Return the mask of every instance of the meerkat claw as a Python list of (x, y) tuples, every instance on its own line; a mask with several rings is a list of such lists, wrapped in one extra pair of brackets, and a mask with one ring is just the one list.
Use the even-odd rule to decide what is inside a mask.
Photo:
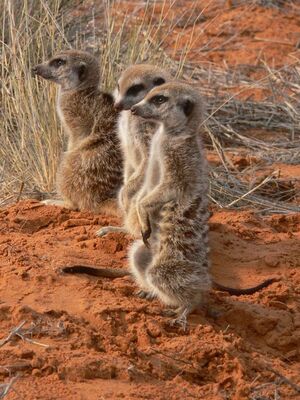
[(147, 293), (145, 298), (150, 301), (156, 298), (156, 296), (152, 293), (148, 292), (150, 293)]
[(146, 297), (148, 293), (147, 292), (143, 290), (139, 290), (137, 293), (137, 296), (143, 299), (146, 298)]
[(147, 231), (146, 233), (142, 232), (141, 232), (144, 245), (149, 249), (150, 248), (150, 244), (147, 239), (148, 239), (149, 235), (147, 238)]
[(148, 292), (144, 290), (141, 290), (137, 292), (138, 297), (151, 301), (149, 300), (153, 300), (155, 297), (155, 295), (150, 292)]
[(149, 244), (148, 240), (150, 237), (152, 232), (150, 222), (149, 216), (147, 216), (147, 230), (145, 231), (141, 231), (142, 237), (144, 243), (147, 248), (150, 248), (150, 244)]
[(165, 317), (175, 317), (177, 314), (176, 310), (172, 309), (164, 309), (166, 310), (162, 310), (161, 315)]
[(174, 327), (178, 326), (179, 327), (185, 332), (187, 331), (187, 327), (188, 325), (186, 316), (180, 316), (176, 318), (171, 320), (170, 323), (171, 326)]

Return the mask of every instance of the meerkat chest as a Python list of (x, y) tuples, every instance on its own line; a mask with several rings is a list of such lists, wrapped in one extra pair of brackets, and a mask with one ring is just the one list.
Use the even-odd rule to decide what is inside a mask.
[(132, 116), (130, 111), (122, 111), (118, 123), (118, 133), (122, 148), (125, 156), (125, 160), (130, 164), (135, 167), (142, 161), (140, 141), (140, 136), (139, 138), (140, 133), (138, 130), (138, 125), (135, 117)]
[(64, 127), (68, 127), (66, 125), (65, 117), (62, 109), (61, 100), (62, 102), (60, 90), (59, 88), (57, 95), (57, 99), (56, 106), (57, 114), (61, 122)]
[(158, 185), (164, 173), (164, 167), (163, 167), (161, 154), (162, 148), (161, 144), (162, 140), (163, 134), (162, 128), (158, 128), (157, 132), (154, 135), (151, 144), (148, 164), (147, 167), (145, 182), (149, 192), (157, 185)]
[(119, 118), (118, 123), (118, 134), (121, 144), (121, 145), (126, 156), (130, 157), (130, 153), (134, 144), (131, 132), (130, 115), (130, 111), (122, 111)]
[(71, 151), (74, 145), (74, 143), (72, 131), (71, 127), (68, 125), (63, 109), (62, 103), (64, 100), (62, 99), (62, 95), (60, 89), (59, 89), (57, 94), (57, 98), (56, 107), (57, 114), (64, 129), (64, 131), (68, 138), (67, 147), (67, 151)]

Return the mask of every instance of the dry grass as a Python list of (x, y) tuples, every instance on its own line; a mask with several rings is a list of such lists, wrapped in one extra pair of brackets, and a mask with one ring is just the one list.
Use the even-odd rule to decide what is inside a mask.
[(2, 111), (0, 139), (1, 181), (1, 198), (2, 202), (19, 191), (22, 181), (26, 192), (48, 192), (53, 190), (53, 182), (55, 178), (56, 167), (61, 152), (62, 136), (55, 110), (55, 87), (45, 86), (31, 76), (31, 67), (39, 62), (50, 53), (64, 45), (62, 36), (58, 34), (54, 21), (59, 15), (62, 0), (54, 0), (49, 7), (43, 1), (37, 2), (28, 0), (11, 2), (10, 0), (4, 0), (0, 6), (1, 24), (3, 28), (1, 40), (1, 93)]
[[(188, 48), (194, 40), (193, 29), (202, 15), (189, 8), (180, 17), (172, 12), (173, 3), (165, 0), (148, 1), (141, 6), (146, 13), (139, 10), (125, 14), (119, 11), (118, 1), (104, 0), (100, 12), (93, 9), (82, 23), (69, 17), (69, 0), (54, 0), (50, 2), (44, 0), (3, 0), (0, 4), (0, 20), (2, 31), (0, 52), (2, 61), (0, 83), (1, 94), (0, 169), (0, 206), (27, 196), (42, 199), (54, 191), (56, 171), (64, 140), (55, 109), (55, 99), (56, 87), (31, 76), (31, 67), (63, 48), (76, 47), (91, 50), (100, 57), (102, 86), (108, 90), (113, 89), (121, 70), (128, 65), (138, 62), (150, 62), (170, 67), (176, 76), (182, 76), (187, 79), (201, 82), (200, 89), (205, 97), (207, 105), (206, 129), (212, 146), (220, 157), (221, 165), (211, 172), (211, 200), (221, 207), (240, 207), (250, 203), (264, 209), (283, 212), (298, 211), (297, 207), (283, 201), (289, 199), (288, 194), (272, 196), (268, 190), (272, 187), (281, 188), (274, 176), (253, 186), (246, 183), (239, 171), (235, 170), (226, 155), (226, 147), (242, 146), (263, 159), (271, 162), (279, 159), (285, 162), (295, 163), (299, 162), (300, 118), (299, 106), (295, 101), (300, 92), (299, 79), (299, 70), (293, 66), (274, 71), (265, 66), (265, 78), (258, 81), (251, 81), (242, 70), (226, 70), (209, 65), (195, 67), (187, 63)], [(180, 41), (175, 38), (172, 53), (180, 56), (179, 61), (174, 61), (164, 52), (164, 42), (176, 26), (189, 26), (192, 37), (184, 49), (177, 48)], [(230, 94), (232, 87), (242, 87), (239, 93), (250, 88), (269, 88), (274, 97), (258, 102), (241, 100)], [(288, 132), (288, 139), (284, 141), (263, 141), (245, 133), (251, 128)], [(160, 15), (153, 13), (158, 2), (161, 9)], [(92, 27), (88, 32), (87, 25)]]
[[(75, 47), (84, 48), (85, 33), (84, 27), (79, 25), (71, 45), (67, 37), (69, 32), (64, 26), (64, 20), (67, 16), (68, 5), (65, 0), (54, 0), (50, 2), (43, 0), (17, 0), (13, 2), (5, 0), (0, 3), (0, 23), (2, 27), (1, 47), (0, 48), (2, 61), (0, 81), (1, 85), (1, 97), (0, 168), (0, 205), (27, 196), (35, 197), (40, 199), (54, 191), (56, 171), (63, 145), (63, 136), (55, 109), (55, 99), (56, 87), (31, 76), (31, 67), (63, 48)], [(100, 55), (102, 86), (107, 89), (113, 89), (121, 70), (127, 65), (138, 62), (151, 62), (169, 66), (170, 60), (159, 49), (164, 36), (168, 35), (173, 30), (172, 21), (166, 24), (164, 13), (162, 12), (159, 21), (141, 19), (136, 20), (134, 15), (117, 15), (117, 3), (111, 8), (112, 2), (106, 1), (103, 7), (104, 18), (102, 31), (92, 37), (92, 46), (95, 53)], [(146, 5), (149, 15), (153, 15), (154, 5), (149, 1)], [(185, 51), (183, 52), (182, 61), (178, 63), (178, 72), (182, 69)]]

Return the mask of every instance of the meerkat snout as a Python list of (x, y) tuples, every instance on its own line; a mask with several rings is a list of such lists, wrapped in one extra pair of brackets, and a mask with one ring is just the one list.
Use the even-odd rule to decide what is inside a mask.
[(35, 66), (31, 69), (32, 74), (35, 75), (38, 73), (38, 66), (39, 65)]
[(118, 111), (122, 111), (124, 109), (123, 106), (122, 102), (115, 102), (114, 105), (115, 110)]
[(137, 109), (134, 105), (132, 108), (131, 106), (131, 113), (135, 115), (137, 114)]
[(34, 77), (36, 75), (41, 77), (47, 80), (52, 80), (53, 78), (53, 77), (50, 70), (46, 68), (45, 67), (43, 64), (39, 64), (35, 66), (31, 69), (31, 71)]

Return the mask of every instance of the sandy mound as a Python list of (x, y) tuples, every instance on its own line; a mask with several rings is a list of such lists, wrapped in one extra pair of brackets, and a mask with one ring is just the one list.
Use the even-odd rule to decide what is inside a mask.
[[(158, 399), (244, 399), (273, 398), (276, 389), (284, 399), (298, 399), (300, 395), (292, 386), (281, 379), (278, 373), (299, 384), (300, 353), (299, 259), (300, 215), (260, 217), (250, 212), (215, 212), (211, 219), (212, 274), (221, 283), (237, 287), (247, 287), (271, 276), (282, 279), (256, 295), (236, 297), (218, 292), (211, 293), (210, 308), (206, 313), (202, 311), (190, 317), (189, 331), (185, 333), (168, 325), (168, 319), (160, 314), (163, 308), (156, 300), (151, 302), (135, 297), (136, 286), (129, 277), (113, 280), (82, 276), (66, 276), (59, 273), (60, 266), (78, 262), (110, 267), (127, 268), (126, 252), (131, 238), (121, 234), (112, 234), (105, 238), (95, 238), (95, 232), (101, 226), (120, 221), (43, 205), (34, 201), (25, 201), (0, 211), (0, 254), (1, 278), (0, 335), (4, 339), (12, 328), (25, 321), (23, 328), (24, 336), (41, 344), (27, 342), (16, 336), (0, 348), (1, 381), (9, 382), (9, 375), (21, 374), (14, 386), (24, 399), (149, 399), (154, 397)], [(8, 399), (14, 399), (18, 396), (11, 392)]]

